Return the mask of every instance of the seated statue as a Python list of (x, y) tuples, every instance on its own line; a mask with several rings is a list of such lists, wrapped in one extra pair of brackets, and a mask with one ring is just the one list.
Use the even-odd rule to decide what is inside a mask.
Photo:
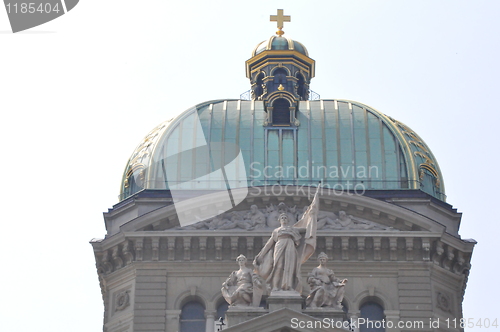
[(393, 230), (393, 228), (374, 223), (368, 220), (363, 219), (355, 217), (351, 215), (347, 215), (345, 211), (339, 211), (339, 219), (337, 220), (343, 228), (348, 229), (368, 229), (389, 230)]
[(240, 213), (236, 211), (232, 211), (230, 214), (230, 220), (225, 224), (217, 228), (223, 230), (228, 229), (241, 228), (243, 229), (250, 230), (252, 229), (251, 224), (244, 220)]
[(223, 296), (230, 306), (253, 306), (253, 288), (255, 277), (252, 270), (246, 266), (247, 258), (243, 255), (239, 255), (236, 260), (241, 268), (237, 271), (233, 271), (227, 279), (222, 285), (221, 291)]
[(341, 280), (335, 277), (334, 272), (326, 267), (326, 263), (329, 257), (323, 252), (318, 255), (319, 267), (314, 268), (312, 272), (308, 274), (308, 282), (311, 288), (311, 291), (309, 295), (306, 299), (306, 306), (310, 308), (327, 307), (343, 310), (341, 303), (343, 299), (345, 290), (345, 285), (348, 280), (346, 279)]
[(206, 226), (209, 230), (214, 230), (219, 228), (229, 223), (230, 221), (224, 217), (223, 213), (210, 219), (205, 222), (204, 222)]
[(266, 216), (258, 209), (257, 205), (251, 205), (250, 210), (245, 216), (245, 220), (249, 221), (249, 224), (252, 229), (254, 228), (258, 229), (262, 228), (266, 228)]

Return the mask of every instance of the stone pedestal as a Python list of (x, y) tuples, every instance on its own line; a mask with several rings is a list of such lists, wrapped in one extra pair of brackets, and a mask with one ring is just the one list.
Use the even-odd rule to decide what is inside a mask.
[(263, 315), (270, 312), (264, 308), (260, 307), (256, 307), (234, 306), (230, 306), (226, 312), (226, 322), (228, 327), (236, 325), (246, 321)]
[(283, 308), (287, 308), (294, 311), (301, 312), (304, 304), (304, 299), (298, 292), (294, 291), (273, 291), (268, 298), (267, 301), (269, 309), (269, 313)]

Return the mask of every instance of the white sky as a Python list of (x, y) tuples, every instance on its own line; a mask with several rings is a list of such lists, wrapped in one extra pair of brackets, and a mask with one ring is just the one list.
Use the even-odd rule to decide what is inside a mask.
[(500, 271), (495, 258), (499, 248), (498, 198), (495, 193), (500, 186), (498, 136), (500, 118), (496, 98), (499, 88), (500, 60), (500, 1), (423, 0), (347, 1), (176, 1), (82, 0), (72, 11), (56, 20), (22, 33), (11, 34), (6, 12), (0, 9), (0, 129), (2, 189), (2, 268), (0, 272), (0, 331), (90, 332), (102, 330), (103, 307), (89, 239), (105, 235), (102, 213), (118, 201), (120, 179), (127, 160), (140, 140), (155, 126), (200, 102), (221, 98), (236, 98), (250, 87), (243, 67), (254, 46), (274, 33), (276, 25), (268, 20), (281, 7), (293, 20), (285, 26), (286, 35), (305, 44), (317, 65), (311, 88), (325, 98), (345, 98), (365, 103), (407, 124), (425, 140), (437, 158), (444, 176), (449, 203), (463, 213), (461, 236), (477, 240), (464, 306), (465, 318), (500, 319), (498, 308), (499, 289), (494, 279)]

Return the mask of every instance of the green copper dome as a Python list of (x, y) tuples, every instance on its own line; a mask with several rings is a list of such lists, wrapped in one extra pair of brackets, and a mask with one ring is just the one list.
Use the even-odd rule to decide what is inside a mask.
[(279, 36), (271, 36), (269, 39), (258, 44), (254, 49), (251, 56), (256, 56), (264, 51), (273, 50), (277, 50), (284, 51), (282, 50), (296, 51), (307, 56), (308, 56), (308, 52), (304, 45), (297, 41), (291, 39), (287, 37)]
[[(446, 200), (443, 179), (436, 160), (425, 142), (407, 126), (361, 103), (345, 100), (331, 100), (299, 101), (296, 113), (297, 125), (285, 127), (270, 126), (266, 122), (267, 115), (263, 101), (231, 100), (218, 100), (200, 104), (182, 113), (174, 120), (162, 123), (150, 133), (136, 149), (126, 166), (121, 187), (121, 200), (143, 189), (169, 189), (174, 184), (186, 190), (211, 190), (217, 179), (209, 175), (215, 165), (223, 165), (234, 158), (234, 151), (224, 150), (223, 144), (231, 144), (237, 147), (243, 161), (238, 174), (226, 174), (228, 183), (234, 182), (232, 187), (273, 185), (314, 186), (321, 182), (322, 186), (342, 190), (394, 190), (419, 189), (441, 200)], [(211, 152), (199, 149), (204, 146), (209, 146)]]

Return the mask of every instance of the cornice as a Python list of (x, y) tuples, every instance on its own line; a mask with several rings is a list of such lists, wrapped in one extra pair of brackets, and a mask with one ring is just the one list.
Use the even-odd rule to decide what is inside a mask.
[[(377, 222), (385, 220), (387, 225), (394, 227), (398, 222), (411, 228), (411, 225), (415, 225), (421, 229), (429, 231), (433, 233), (445, 233), (446, 227), (439, 222), (417, 212), (411, 210), (406, 207), (366, 196), (341, 193), (328, 189), (323, 189), (320, 195), (322, 203), (320, 210), (330, 210), (334, 204), (339, 209), (344, 210), (355, 216), (372, 220)], [(276, 186), (271, 187), (254, 187), (248, 188), (249, 193), (244, 201), (232, 210), (238, 211), (249, 209), (250, 205), (256, 204), (262, 209), (271, 202), (287, 201), (300, 207), (309, 203), (309, 199), (308, 190), (315, 191), (315, 188), (287, 187), (286, 186), (286, 194), (275, 196), (271, 195), (271, 191), (275, 189)], [(156, 224), (163, 220), (168, 220), (174, 226), (178, 224), (174, 206), (172, 205), (167, 205), (137, 217), (120, 226), (121, 232), (128, 232), (142, 229), (149, 224)], [(206, 195), (206, 198), (199, 197), (200, 205), (207, 204), (213, 204), (216, 194)], [(283, 186), (281, 191), (285, 191)], [(238, 190), (247, 190), (246, 188)]]
[[(163, 237), (229, 237), (233, 236), (244, 237), (267, 237), (271, 234), (272, 229), (255, 231), (236, 230), (177, 230), (155, 231), (150, 231), (130, 232), (122, 233), (125, 237), (130, 238)], [(399, 237), (403, 238), (410, 237), (420, 238), (424, 237), (433, 238), (440, 238), (442, 233), (422, 231), (395, 231), (373, 230), (318, 230), (317, 236), (324, 237), (330, 236), (335, 237), (361, 237)]]

